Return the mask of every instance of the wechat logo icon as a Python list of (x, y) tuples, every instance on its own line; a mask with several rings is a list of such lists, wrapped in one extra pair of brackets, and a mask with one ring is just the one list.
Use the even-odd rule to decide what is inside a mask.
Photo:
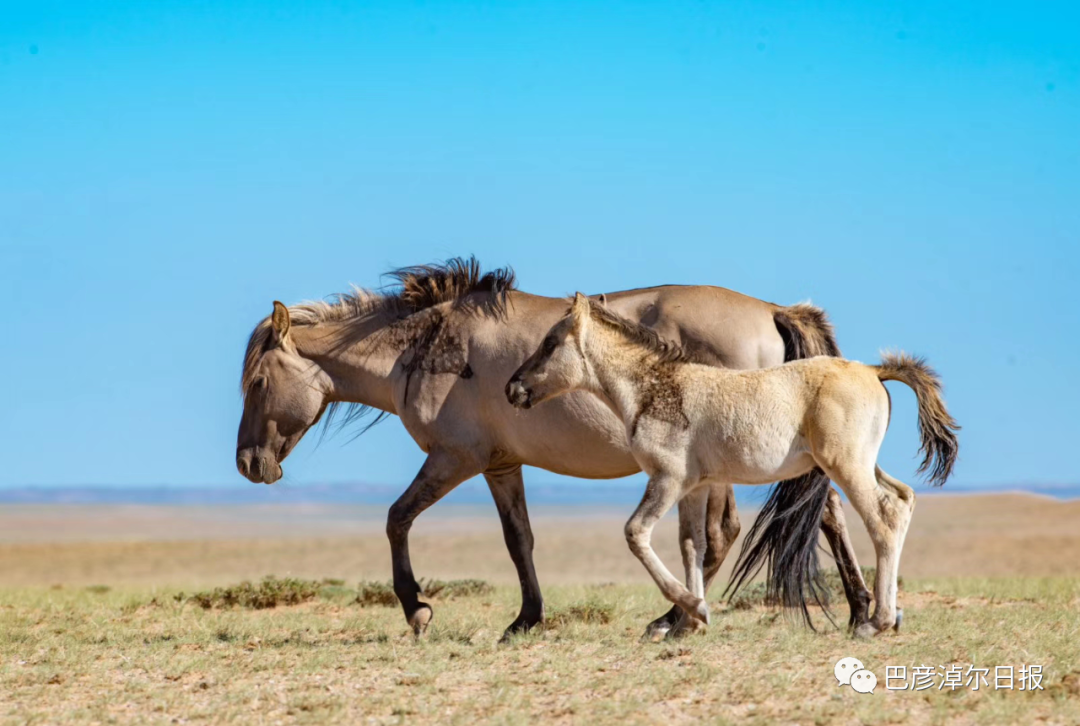
[(838, 660), (834, 667), (834, 674), (839, 686), (850, 685), (857, 693), (873, 693), (877, 683), (876, 675), (870, 671), (865, 669), (861, 661), (852, 657), (846, 657)]

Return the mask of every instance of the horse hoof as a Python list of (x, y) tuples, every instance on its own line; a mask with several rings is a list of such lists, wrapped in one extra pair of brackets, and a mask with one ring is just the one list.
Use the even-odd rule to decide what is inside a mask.
[(692, 618), (687, 616), (682, 619), (667, 633), (666, 640), (671, 641), (678, 640), (694, 634), (704, 634), (707, 630), (707, 626), (696, 618)]
[(853, 636), (856, 639), (869, 639), (877, 635), (878, 629), (871, 623), (867, 622), (862, 624), (855, 629)]
[(703, 599), (699, 600), (692, 613), (698, 620), (706, 625), (706, 626), (710, 624), (710, 611), (707, 602)]
[(654, 622), (649, 625), (641, 637), (641, 642), (659, 643), (667, 637), (672, 630), (672, 625), (665, 621), (663, 622)]
[(428, 604), (421, 603), (417, 609), (408, 619), (409, 625), (412, 627), (415, 637), (420, 638), (425, 634), (427, 628), (433, 617), (433, 610)]
[(530, 620), (519, 617), (505, 630), (499, 641), (500, 644), (507, 644), (515, 635), (528, 633), (535, 627), (543, 625), (543, 620)]
[(684, 614), (681, 608), (675, 606), (667, 613), (649, 623), (644, 632), (641, 638), (641, 642), (659, 642), (665, 638)]
[(899, 632), (903, 619), (903, 609), (897, 609), (896, 614), (896, 619), (892, 629), (896, 632)]

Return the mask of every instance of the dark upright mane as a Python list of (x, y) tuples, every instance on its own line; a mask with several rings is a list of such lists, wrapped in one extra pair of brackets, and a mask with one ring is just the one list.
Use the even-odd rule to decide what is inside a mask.
[(512, 268), (504, 267), (483, 273), (480, 263), (473, 255), (468, 258), (452, 258), (442, 264), (422, 265), (407, 267), (387, 273), (387, 277), (396, 280), (400, 288), (392, 294), (410, 311), (414, 312), (447, 302), (459, 302), (475, 293), (487, 293), (482, 304), (497, 312), (504, 310), (508, 293), (516, 289), (516, 277)]
[(632, 342), (645, 348), (663, 363), (673, 363), (678, 362), (711, 364), (712, 362), (697, 356), (691, 351), (674, 342), (664, 340), (652, 329), (623, 317), (612, 311), (604, 305), (592, 300), (589, 306), (590, 319), (620, 333)]
[[(327, 301), (306, 302), (289, 307), (291, 324), (298, 327), (311, 326), (327, 322), (342, 322), (359, 319), (378, 310), (390, 310), (405, 316), (446, 302), (465, 303), (474, 293), (485, 293), (479, 301), (472, 301), (488, 312), (499, 313), (504, 311), (509, 292), (517, 289), (515, 273), (509, 266), (484, 273), (475, 255), (467, 258), (452, 258), (443, 263), (406, 267), (385, 274), (398, 282), (397, 286), (377, 292), (360, 288), (333, 296)], [(271, 339), (271, 325), (269, 316), (257, 325), (250, 336), (245, 356), (241, 382), (242, 393), (246, 391), (254, 376), (255, 368)]]

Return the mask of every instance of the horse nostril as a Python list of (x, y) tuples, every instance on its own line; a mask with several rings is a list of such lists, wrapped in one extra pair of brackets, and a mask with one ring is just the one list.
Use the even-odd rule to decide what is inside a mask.
[(263, 461), (262, 457), (255, 456), (251, 464), (251, 475), (256, 478), (261, 478), (263, 473)]
[(529, 408), (531, 405), (531, 392), (525, 387), (520, 378), (515, 378), (506, 386), (506, 395), (509, 402), (512, 406), (519, 408)]
[(250, 478), (253, 456), (253, 452), (249, 447), (238, 451), (236, 459), (236, 465), (239, 472), (246, 478)]

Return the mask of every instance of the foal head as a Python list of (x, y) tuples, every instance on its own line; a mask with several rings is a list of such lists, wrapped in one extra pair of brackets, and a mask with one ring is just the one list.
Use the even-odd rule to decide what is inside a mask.
[(527, 409), (543, 401), (569, 391), (586, 387), (592, 374), (583, 353), (582, 344), (590, 324), (590, 301), (578, 292), (567, 314), (549, 330), (539, 347), (519, 368), (511, 378), (505, 389), (508, 400), (514, 407)]
[(282, 477), (281, 463), (310, 428), (317, 423), (327, 407), (331, 386), (330, 378), (316, 363), (301, 356), (289, 337), (290, 313), (282, 303), (275, 302), (268, 337), (260, 356), (248, 359), (245, 369), (244, 410), (238, 433), (236, 463), (240, 473), (253, 482), (274, 483)]

